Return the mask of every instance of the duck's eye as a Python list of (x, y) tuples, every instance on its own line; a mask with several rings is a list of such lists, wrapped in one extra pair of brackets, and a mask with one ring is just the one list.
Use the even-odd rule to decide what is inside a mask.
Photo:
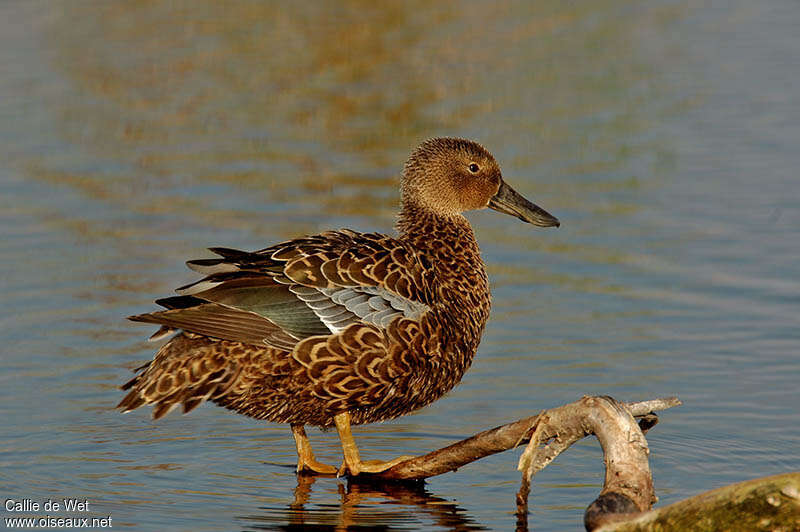
[(480, 169), (479, 165), (473, 162), (474, 163), (470, 163), (468, 167), (470, 172), (474, 174), (478, 173)]

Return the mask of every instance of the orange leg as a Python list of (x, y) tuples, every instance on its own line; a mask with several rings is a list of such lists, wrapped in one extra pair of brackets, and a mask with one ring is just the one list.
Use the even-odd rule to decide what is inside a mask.
[(302, 424), (292, 424), (291, 426), (296, 445), (298, 458), (297, 469), (297, 473), (308, 472), (323, 474), (333, 474), (337, 473), (337, 469), (332, 466), (318, 462), (315, 457), (306, 433)]
[(390, 461), (382, 461), (376, 460), (362, 461), (351, 431), (350, 414), (346, 412), (333, 417), (335, 422), (342, 446), (344, 457), (344, 462), (338, 472), (340, 476), (348, 473), (354, 477), (362, 472), (369, 473), (376, 473), (384, 471), (392, 467), (397, 464), (413, 458), (412, 456), (402, 456)]

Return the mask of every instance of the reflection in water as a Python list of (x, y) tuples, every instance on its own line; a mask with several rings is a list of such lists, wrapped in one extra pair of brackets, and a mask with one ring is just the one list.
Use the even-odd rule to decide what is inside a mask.
[[(455, 503), (432, 495), (425, 488), (424, 483), (393, 483), (367, 484), (350, 481), (345, 485), (337, 484), (341, 502), (335, 509), (329, 505), (314, 507), (311, 501), (315, 476), (298, 475), (294, 501), (286, 508), (267, 509), (264, 514), (240, 517), (250, 528), (274, 530), (332, 530), (341, 531), (367, 528), (371, 530), (418, 530), (434, 526), (453, 531), (486, 530), (478, 524)], [(429, 520), (424, 528), (421, 523), (426, 516)], [(414, 507), (412, 511), (402, 507)]]
[[(575, 181), (572, 186), (596, 188), (601, 176), (610, 190), (630, 190), (630, 177), (614, 175), (615, 169), (655, 148), (626, 142), (612, 147), (599, 144), (604, 136), (622, 131), (627, 137), (649, 123), (651, 109), (634, 105), (647, 95), (640, 82), (652, 75), (627, 46), (632, 29), (602, 15), (606, 8), (587, 3), (556, 8), (540, 3), (521, 4), (516, 15), (493, 4), (473, 4), (467, 11), (457, 3), (412, 1), (381, 7), (359, 0), (344, 3), (289, 6), (266, 3), (195, 2), (189, 10), (171, 2), (65, 3), (61, 14), (48, 21), (52, 65), (69, 81), (58, 100), (53, 131), (70, 155), (27, 160), (26, 171), (38, 180), (75, 188), (94, 202), (109, 203), (143, 215), (160, 216), (173, 212), (199, 223), (263, 232), (262, 226), (284, 226), (288, 215), (294, 224), (279, 231), (285, 236), (297, 236), (297, 213), (383, 217), (389, 226), (397, 202), (396, 179), (405, 154), (423, 138), (449, 133), (477, 137), (494, 150), (509, 143), (504, 132), (512, 128), (525, 142), (510, 145), (514, 158), (503, 161), (505, 169), (541, 163), (537, 189), (554, 195), (556, 173), (595, 175), (586, 182)], [(582, 202), (578, 193), (565, 194), (558, 184), (560, 208), (592, 211), (600, 207), (611, 214), (636, 210), (635, 195), (607, 196), (604, 205)], [(577, 141), (593, 156), (580, 168), (550, 169), (541, 157)], [(590, 138), (576, 139), (575, 121), (614, 108), (613, 119), (598, 118)], [(257, 201), (229, 205), (221, 197), (232, 188), (252, 190)], [(590, 47), (597, 53), (568, 68), (551, 59), (555, 53), (578, 58)], [(563, 37), (563, 31), (584, 25), (590, 29)], [(493, 116), (500, 121), (483, 124), (482, 116)], [(290, 209), (275, 209), (273, 203), (290, 205)], [(653, 24), (645, 13), (641, 22)]]
[[(59, 131), (62, 137), (87, 147), (96, 159), (112, 159), (118, 165), (116, 175), (94, 173), (77, 175), (40, 171), (41, 177), (76, 186), (98, 199), (133, 203), (138, 210), (157, 213), (171, 207), (201, 215), (205, 206), (215, 212), (220, 207), (185, 199), (185, 183), (217, 183), (268, 191), (272, 199), (317, 204), (335, 214), (373, 214), (388, 201), (381, 188), (391, 185), (399, 167), (389, 174), (375, 176), (370, 170), (385, 163), (391, 147), (404, 154), (423, 134), (425, 108), (437, 100), (436, 81), (419, 70), (427, 65), (416, 56), (421, 38), (449, 18), (447, 4), (433, 6), (419, 1), (379, 7), (361, 0), (312, 7), (254, 3), (225, 5), (201, 1), (184, 10), (169, 2), (104, 4), (101, 10), (95, 3), (66, 4), (64, 16), (55, 20), (52, 39), (58, 44), (54, 61), (78, 90), (63, 102)], [(85, 52), (87, 40), (114, 51), (124, 48), (126, 53)], [(338, 198), (344, 193), (348, 201), (331, 201), (329, 194), (336, 185)], [(159, 198), (153, 198), (152, 187), (159, 187)]]

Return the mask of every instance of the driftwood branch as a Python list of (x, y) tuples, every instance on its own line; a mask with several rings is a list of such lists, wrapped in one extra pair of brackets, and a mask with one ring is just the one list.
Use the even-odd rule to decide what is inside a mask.
[(575, 442), (591, 434), (596, 434), (604, 451), (606, 470), (604, 487), (599, 496), (588, 508), (585, 515), (585, 524), (588, 531), (608, 522), (649, 510), (656, 500), (648, 462), (649, 449), (643, 434), (658, 421), (653, 412), (681, 405), (680, 401), (675, 397), (634, 403), (620, 403), (609, 397), (585, 397), (578, 401), (486, 431), (436, 451), (402, 462), (383, 472), (359, 476), (350, 480), (355, 482), (416, 481), (451, 471), (486, 456), (528, 444), (519, 460), (518, 469), (523, 471), (521, 488), (517, 496), (517, 530), (527, 530), (527, 505), (531, 478)]
[[(648, 430), (656, 421), (650, 411), (678, 404), (677, 398), (636, 405), (632, 412), (628, 405), (620, 403), (609, 397), (584, 397), (578, 402), (551, 410), (541, 415), (527, 447), (520, 458), (518, 467), (523, 473), (521, 487), (517, 497), (517, 507), (518, 529), (525, 529), (527, 525), (527, 502), (531, 478), (571, 445), (587, 435), (595, 434), (603, 447), (606, 470), (604, 486), (598, 498), (590, 505), (585, 514), (585, 527), (590, 531), (609, 520), (648, 510), (656, 500), (648, 460), (649, 451), (643, 430)], [(643, 410), (648, 412), (638, 425), (632, 414), (641, 414)]]
[(351, 486), (365, 485), (392, 486), (384, 481), (417, 481), (450, 471), (489, 455), (525, 445), (517, 467), (522, 471), (522, 483), (517, 498), (517, 531), (528, 531), (527, 505), (531, 478), (573, 444), (589, 434), (596, 435), (603, 449), (606, 469), (604, 486), (599, 496), (586, 510), (584, 520), (587, 530), (595, 532), (642, 532), (668, 530), (728, 530), (732, 532), (757, 531), (800, 530), (800, 472), (758, 479), (720, 488), (656, 510), (650, 510), (656, 500), (648, 462), (649, 449), (644, 434), (659, 421), (653, 412), (682, 404), (676, 397), (635, 403), (620, 403), (609, 397), (584, 397), (578, 401), (486, 431), (431, 453), (402, 462), (383, 472), (351, 478)]
[[(479, 433), (471, 437), (424, 455), (400, 463), (381, 473), (358, 475), (360, 480), (400, 480), (405, 481), (420, 480), (452, 471), (484, 457), (511, 449), (529, 442), (543, 415), (550, 417), (550, 422), (544, 424), (537, 437), (542, 442), (555, 438), (568, 431), (575, 432), (575, 427), (579, 427), (583, 431), (585, 417), (594, 406), (596, 398), (584, 397), (579, 401)], [(681, 404), (677, 397), (632, 403), (620, 403), (633, 417), (643, 417), (653, 412), (677, 406)], [(553, 416), (559, 413), (564, 413), (558, 417), (566, 423), (562, 426), (557, 426), (552, 422)]]

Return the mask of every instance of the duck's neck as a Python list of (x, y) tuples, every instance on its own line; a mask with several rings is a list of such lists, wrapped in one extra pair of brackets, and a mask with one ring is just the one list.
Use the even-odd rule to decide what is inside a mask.
[(406, 242), (425, 255), (435, 272), (440, 291), (438, 295), (441, 301), (455, 305), (467, 305), (462, 311), (469, 310), (481, 331), (488, 316), (490, 301), (487, 275), (473, 231), (467, 219), (460, 214), (448, 215), (438, 214), (429, 209), (405, 200), (397, 225), (401, 240)]
[(459, 214), (445, 215), (437, 213), (428, 208), (412, 202), (404, 201), (396, 227), (402, 239), (420, 250), (437, 256), (444, 253), (448, 258), (452, 255), (457, 255), (456, 260), (463, 258), (472, 262), (476, 260), (481, 264), (479, 250), (472, 228), (467, 219)]

